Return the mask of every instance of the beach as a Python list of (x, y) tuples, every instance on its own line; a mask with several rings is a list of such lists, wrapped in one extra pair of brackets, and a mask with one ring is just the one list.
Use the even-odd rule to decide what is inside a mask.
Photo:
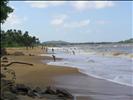
[[(21, 83), (27, 85), (31, 87), (38, 87), (36, 86), (43, 88), (47, 86), (53, 86), (66, 89), (67, 90), (75, 96), (75, 100), (132, 100), (133, 98), (133, 88), (129, 86), (122, 85), (105, 80), (101, 79), (95, 78), (91, 76), (86, 75), (80, 72), (77, 68), (73, 68), (69, 66), (67, 66), (49, 65), (46, 63), (44, 62), (49, 61), (53, 61), (53, 58), (49, 56), (41, 56), (41, 55), (46, 53), (38, 47), (31, 50), (25, 50), (25, 48), (23, 48), (15, 49), (17, 48), (7, 49), (7, 51), (10, 55), (7, 56), (9, 59), (9, 61), (18, 61), (25, 62), (33, 64), (33, 66), (26, 65), (20, 64), (14, 64), (10, 65), (10, 69), (12, 69), (15, 71), (16, 75), (16, 83)], [(19, 52), (17, 51), (21, 52), (20, 51), (24, 53), (24, 55), (14, 56), (16, 55), (11, 55), (12, 54), (15, 52)], [(61, 61), (63, 59), (59, 58), (57, 60)], [(29, 56), (30, 53), (33, 56)], [(21, 97), (21, 99), (23, 98), (25, 97)]]

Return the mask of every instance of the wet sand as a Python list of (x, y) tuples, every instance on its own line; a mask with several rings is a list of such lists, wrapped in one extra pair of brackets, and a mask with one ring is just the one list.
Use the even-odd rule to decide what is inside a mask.
[(78, 75), (80, 74), (76, 74), (74, 75), (66, 75), (58, 77), (55, 78), (56, 86), (56, 87), (65, 88), (69, 91), (74, 95), (75, 95), (77, 99), (75, 100), (133, 100), (133, 87), (126, 86), (111, 82), (101, 79), (93, 78), (95, 77), (87, 76), (82, 74)]

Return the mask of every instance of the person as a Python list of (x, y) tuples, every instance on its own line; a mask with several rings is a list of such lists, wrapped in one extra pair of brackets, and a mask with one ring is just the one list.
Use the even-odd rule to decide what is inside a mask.
[(54, 53), (54, 49), (52, 47), (52, 53)]
[(45, 51), (46, 49), (46, 53), (48, 53), (48, 48), (46, 46)]
[(56, 59), (55, 55), (52, 55), (52, 56), (55, 63)]

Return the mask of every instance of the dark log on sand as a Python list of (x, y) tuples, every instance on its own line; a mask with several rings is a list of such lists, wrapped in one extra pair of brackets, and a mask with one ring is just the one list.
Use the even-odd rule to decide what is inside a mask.
[(3, 64), (4, 67), (7, 67), (15, 63), (20, 64), (24, 64), (28, 65), (33, 66), (33, 64), (24, 62), (12, 62), (8, 64)]

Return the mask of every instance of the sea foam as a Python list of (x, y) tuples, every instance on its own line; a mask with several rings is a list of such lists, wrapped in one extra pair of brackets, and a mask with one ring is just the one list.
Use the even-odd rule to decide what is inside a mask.
[[(113, 56), (97, 55), (99, 54), (95, 51), (91, 51), (93, 50), (87, 48), (78, 46), (79, 47), (65, 47), (55, 48), (55, 56), (59, 58), (63, 58), (64, 59), (60, 61), (52, 62), (52, 61), (47, 64), (55, 65), (59, 65), (64, 66), (74, 67), (78, 68), (80, 72), (85, 74), (88, 75), (98, 78), (103, 79), (114, 82), (120, 84), (131, 86), (133, 86), (133, 71), (132, 60), (131, 58), (117, 57)], [(74, 55), (72, 54), (72, 50), (74, 50), (76, 55)], [(49, 52), (51, 52), (51, 48), (50, 47)], [(48, 55), (51, 56), (51, 54)], [(115, 48), (117, 47), (116, 45)], [(83, 48), (85, 49), (82, 49)]]

